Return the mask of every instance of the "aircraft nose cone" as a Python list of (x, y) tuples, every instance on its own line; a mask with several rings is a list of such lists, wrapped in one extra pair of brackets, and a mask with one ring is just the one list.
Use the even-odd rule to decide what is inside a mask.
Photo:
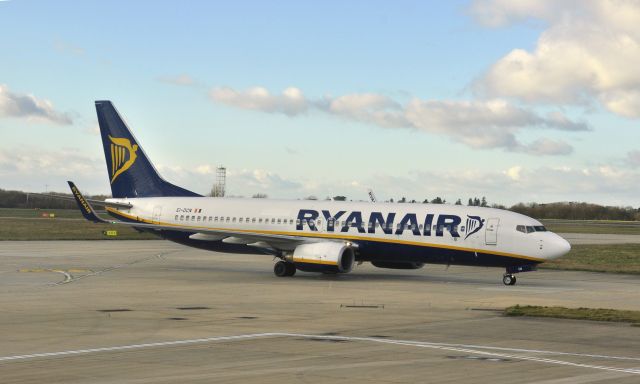
[(571, 250), (571, 246), (569, 242), (560, 236), (553, 233), (553, 238), (549, 240), (546, 247), (547, 253), (547, 259), (553, 259), (558, 258), (566, 254)]

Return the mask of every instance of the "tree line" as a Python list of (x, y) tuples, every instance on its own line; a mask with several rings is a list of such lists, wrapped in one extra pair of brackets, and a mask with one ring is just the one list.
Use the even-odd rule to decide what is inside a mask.
[[(6, 190), (0, 189), (0, 208), (14, 208), (37, 209), (78, 209), (74, 200), (65, 200), (45, 197), (47, 196), (30, 194), (20, 191)], [(104, 195), (95, 195), (93, 196), (86, 196), (87, 198), (99, 200), (103, 200), (109, 197)], [(74, 197), (70, 194), (55, 193), (59, 195)]]
[[(592, 220), (609, 220), (640, 221), (640, 208), (611, 206), (606, 206), (582, 202), (561, 202), (544, 204), (536, 203), (519, 203), (510, 207), (497, 204), (489, 204), (486, 197), (474, 197), (467, 200), (467, 206), (491, 207), (505, 209), (538, 219)], [(71, 200), (63, 200), (30, 194), (27, 199), (27, 193), (20, 191), (13, 191), (0, 189), (0, 208), (62, 209), (77, 209), (76, 203)], [(409, 200), (403, 196), (395, 202), (400, 203), (419, 203), (446, 204), (447, 202), (444, 198), (438, 197), (431, 199), (425, 199), (421, 202), (414, 199)], [(102, 195), (86, 196), (91, 199), (102, 200), (110, 196)], [(333, 201), (347, 201), (346, 196), (334, 196)], [(266, 198), (267, 194), (255, 194), (253, 198)], [(453, 204), (457, 205), (463, 205), (462, 200), (458, 198)], [(57, 194), (71, 197), (71, 194)], [(387, 202), (394, 202), (392, 198)], [(312, 196), (313, 199), (318, 199)]]

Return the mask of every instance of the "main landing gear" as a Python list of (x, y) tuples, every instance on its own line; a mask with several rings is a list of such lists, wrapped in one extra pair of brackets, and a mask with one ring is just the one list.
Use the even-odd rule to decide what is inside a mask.
[(274, 274), (279, 277), (288, 277), (292, 276), (296, 273), (296, 269), (294, 264), (290, 262), (282, 261), (278, 261), (274, 266)]
[(503, 275), (503, 284), (509, 286), (515, 285), (517, 280), (515, 275), (506, 273), (506, 274)]

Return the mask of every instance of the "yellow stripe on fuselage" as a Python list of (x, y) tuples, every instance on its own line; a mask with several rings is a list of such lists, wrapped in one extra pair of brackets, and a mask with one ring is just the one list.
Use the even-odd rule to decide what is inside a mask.
[(379, 238), (348, 235), (350, 236), (337, 236), (330, 234), (299, 232), (272, 231), (268, 230), (253, 230), (226, 228), (218, 228), (203, 226), (193, 226), (160, 222), (156, 222), (123, 213), (114, 208), (106, 207), (107, 211), (126, 218), (132, 220), (148, 224), (155, 224), (164, 226), (185, 228), (194, 230), (196, 232), (199, 230), (212, 230), (238, 232), (249, 234), (280, 235), (315, 238), (323, 238), (335, 240), (355, 240), (385, 243), (409, 245), (462, 251), (520, 259), (538, 262), (544, 262), (544, 259), (498, 251), (489, 251), (478, 249), (453, 246), (449, 245), (419, 242), (406, 240)]
[(338, 263), (334, 262), (319, 260), (304, 259), (298, 258), (293, 258), (293, 262), (304, 263), (312, 264), (329, 265), (334, 266), (338, 266)]

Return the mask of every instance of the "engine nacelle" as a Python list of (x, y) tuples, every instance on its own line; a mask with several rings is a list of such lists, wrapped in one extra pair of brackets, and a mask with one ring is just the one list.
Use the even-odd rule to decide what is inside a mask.
[(339, 242), (319, 242), (317, 243), (303, 244), (296, 247), (294, 251), (292, 260), (297, 269), (308, 272), (339, 273), (347, 273), (352, 270), (355, 260), (354, 250), (346, 244)]
[(379, 268), (394, 269), (419, 269), (423, 267), (425, 263), (415, 262), (395, 262), (375, 261), (370, 262), (375, 266)]

